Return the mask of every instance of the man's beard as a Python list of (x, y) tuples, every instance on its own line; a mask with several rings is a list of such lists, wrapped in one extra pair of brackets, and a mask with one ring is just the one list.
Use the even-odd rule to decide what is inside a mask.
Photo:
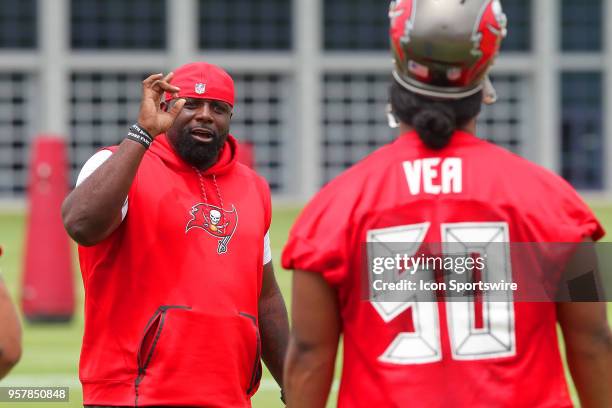
[(184, 161), (200, 170), (205, 170), (213, 165), (217, 160), (220, 152), (227, 138), (227, 132), (222, 135), (218, 132), (214, 132), (213, 142), (207, 143), (200, 142), (192, 137), (190, 128), (185, 127), (178, 135), (169, 138), (176, 152)]

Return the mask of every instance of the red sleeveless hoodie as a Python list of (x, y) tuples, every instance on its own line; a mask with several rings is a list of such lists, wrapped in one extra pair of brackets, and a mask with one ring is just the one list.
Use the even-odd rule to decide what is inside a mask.
[(85, 291), (85, 328), (80, 364), (84, 405), (248, 407), (261, 378), (260, 341), (258, 329), (258, 300), (262, 279), (263, 241), (271, 220), (270, 193), (266, 182), (252, 170), (237, 162), (237, 142), (230, 135), (217, 164), (201, 175), (178, 157), (165, 135), (158, 136), (143, 159), (129, 193), (129, 211), (121, 225), (104, 241), (92, 247), (79, 247), (80, 264)]

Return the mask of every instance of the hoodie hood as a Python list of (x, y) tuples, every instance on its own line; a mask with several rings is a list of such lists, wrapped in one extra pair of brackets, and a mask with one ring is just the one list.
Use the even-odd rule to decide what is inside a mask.
[[(154, 142), (149, 150), (149, 152), (157, 156), (171, 168), (178, 171), (193, 172), (193, 167), (187, 163), (178, 155), (165, 134), (162, 134), (155, 138)], [(235, 165), (237, 161), (238, 151), (238, 144), (236, 140), (232, 135), (228, 135), (227, 139), (219, 155), (218, 161), (206, 170), (202, 172), (203, 176), (221, 175), (231, 170)]]

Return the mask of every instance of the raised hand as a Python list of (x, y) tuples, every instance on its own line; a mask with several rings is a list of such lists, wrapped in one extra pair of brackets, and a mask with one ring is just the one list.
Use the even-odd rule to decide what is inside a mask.
[(175, 96), (181, 89), (168, 83), (174, 75), (172, 71), (164, 77), (162, 73), (151, 75), (142, 82), (143, 86), (142, 97), (138, 121), (139, 125), (149, 132), (149, 134), (153, 137), (165, 132), (170, 128), (185, 103), (185, 99), (178, 99), (167, 112), (161, 108), (161, 103), (164, 92), (169, 92)]

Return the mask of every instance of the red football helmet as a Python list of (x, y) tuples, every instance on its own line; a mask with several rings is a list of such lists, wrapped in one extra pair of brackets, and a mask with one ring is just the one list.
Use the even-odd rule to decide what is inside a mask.
[(506, 34), (507, 20), (499, 0), (398, 0), (391, 3), (389, 15), (391, 21), (390, 28), (391, 46), (395, 64), (393, 74), (397, 82), (407, 89), (419, 94), (436, 98), (457, 99), (472, 95), (485, 87), (487, 74)]

